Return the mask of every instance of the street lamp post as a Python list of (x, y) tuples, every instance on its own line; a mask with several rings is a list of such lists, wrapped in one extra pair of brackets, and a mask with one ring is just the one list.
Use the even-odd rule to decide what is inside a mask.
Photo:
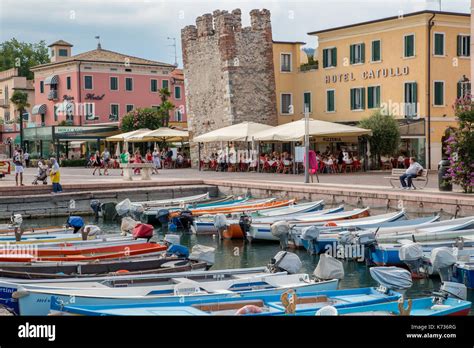
[(305, 183), (309, 183), (309, 109), (307, 104), (305, 104), (304, 117), (305, 115)]

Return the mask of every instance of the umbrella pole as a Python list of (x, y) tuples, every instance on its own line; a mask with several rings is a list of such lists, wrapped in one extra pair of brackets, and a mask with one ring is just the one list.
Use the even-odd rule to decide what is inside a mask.
[(308, 106), (309, 105), (305, 104), (305, 177), (304, 181), (305, 183), (309, 183), (309, 115)]
[(256, 153), (257, 161), (257, 172), (260, 172), (260, 142), (257, 142), (257, 155)]
[(201, 170), (201, 144), (202, 143), (198, 142), (198, 166), (200, 172)]

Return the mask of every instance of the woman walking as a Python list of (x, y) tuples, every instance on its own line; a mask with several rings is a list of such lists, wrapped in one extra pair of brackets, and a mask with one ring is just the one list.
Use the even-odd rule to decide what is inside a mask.
[(158, 174), (159, 174), (158, 169), (162, 168), (161, 167), (161, 164), (160, 153), (157, 148), (155, 148), (152, 155), (154, 167), (153, 169), (153, 173)]
[(92, 160), (92, 165), (94, 168), (94, 170), (92, 174), (95, 175), (95, 173), (98, 169), (99, 175), (102, 175), (100, 170), (101, 168), (101, 159), (99, 151), (96, 151), (96, 152)]

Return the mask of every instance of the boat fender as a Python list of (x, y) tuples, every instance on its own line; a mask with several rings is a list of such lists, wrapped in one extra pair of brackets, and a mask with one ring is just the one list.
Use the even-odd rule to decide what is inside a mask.
[(123, 269), (124, 270), (119, 270), (114, 273), (118, 274), (124, 274), (129, 273), (129, 270)]
[(324, 227), (336, 227), (338, 226), (336, 222), (332, 221), (328, 221), (330, 222), (326, 222), (324, 225)]
[(19, 299), (29, 295), (29, 291), (28, 291), (24, 289), (18, 289), (18, 290), (13, 292), (12, 294), (12, 298), (15, 299)]
[(337, 316), (338, 314), (338, 310), (334, 306), (326, 305), (328, 306), (324, 306), (317, 311), (315, 312), (315, 316)]
[(245, 305), (245, 306), (239, 309), (235, 314), (238, 315), (242, 315), (253, 314), (262, 313), (262, 309), (259, 307), (255, 305)]

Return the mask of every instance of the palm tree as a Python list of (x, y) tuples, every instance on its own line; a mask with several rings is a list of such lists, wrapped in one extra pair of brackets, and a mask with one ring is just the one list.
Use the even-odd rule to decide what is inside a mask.
[(30, 105), (28, 102), (28, 94), (19, 90), (15, 90), (10, 100), (15, 106), (17, 110), (19, 113), (19, 117), (18, 117), (20, 125), (20, 148), (23, 148), (23, 114)]
[(168, 88), (163, 88), (159, 90), (159, 94), (161, 99), (161, 104), (159, 108), (159, 111), (163, 119), (163, 125), (167, 127), (169, 126), (170, 111), (174, 109), (175, 105), (168, 100), (170, 98), (171, 94)]

